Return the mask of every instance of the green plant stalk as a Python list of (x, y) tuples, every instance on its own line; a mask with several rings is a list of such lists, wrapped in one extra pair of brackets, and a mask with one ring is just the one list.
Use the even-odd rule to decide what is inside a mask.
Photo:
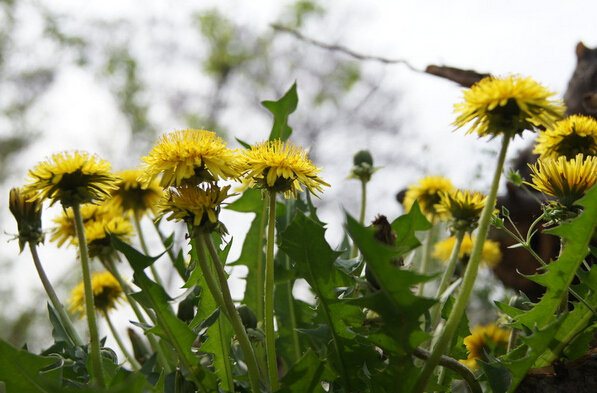
[(441, 334), (427, 361), (424, 365), (418, 378), (413, 391), (419, 393), (423, 392), (444, 351), (450, 342), (466, 309), (477, 275), (482, 255), (482, 250), (488, 233), (490, 221), (495, 205), (499, 183), (510, 139), (505, 133), (502, 137), (502, 144), (491, 186), (490, 191), (487, 197), (485, 206), (482, 212), (479, 222), (478, 232), (464, 276), (460, 292)]
[[(140, 216), (138, 211), (133, 211), (133, 219), (135, 227), (137, 231), (142, 251), (145, 255), (149, 255), (149, 251), (144, 237), (140, 220)], [(161, 279), (154, 264), (150, 264), (150, 269), (155, 280), (157, 284), (165, 288), (164, 284)]]
[[(265, 238), (265, 230), (268, 216), (267, 215), (268, 204), (268, 200), (264, 200), (260, 223), (260, 231), (258, 249), (259, 251), (257, 257), (257, 276), (260, 279), (264, 277), (264, 273), (263, 252), (263, 242)], [(257, 285), (256, 292), (257, 290), (257, 298), (258, 306), (256, 311), (256, 315), (257, 321), (264, 321), (264, 285)]]
[[(116, 279), (121, 287), (129, 303), (140, 323), (147, 325), (148, 322), (140, 308), (138, 303), (131, 295), (133, 292), (128, 283), (123, 279), (121, 274), (119, 273), (112, 257), (108, 256), (106, 266), (110, 272)], [(172, 368), (168, 360), (163, 351), (162, 347), (155, 336), (152, 334), (146, 334), (147, 337), (152, 349), (156, 352), (158, 361), (163, 367), (165, 372), (168, 373), (172, 372)], [(157, 322), (157, 318), (152, 311), (144, 308), (145, 311), (155, 325)]]
[[(446, 266), (437, 291), (436, 298), (439, 299), (447, 288), (452, 277), (457, 263), (460, 250), (466, 231), (460, 229), (455, 235), (455, 243), (451, 253), (449, 261)], [(442, 305), (439, 303), (433, 307), (432, 314), (432, 326), (434, 329), (439, 321), (439, 314), (441, 310)]]
[[(425, 241), (425, 245), (424, 245), (421, 257), (420, 273), (423, 275), (426, 275), (428, 271), (432, 244), (434, 238), (437, 225), (434, 222), (433, 225), (426, 234)], [(419, 296), (424, 296), (424, 292), (425, 282), (419, 284), (419, 288), (418, 292)]]
[(75, 225), (78, 238), (84, 288), (85, 307), (85, 311), (87, 319), (90, 338), (90, 352), (93, 374), (93, 382), (101, 389), (106, 387), (100, 351), (99, 335), (96, 317), (89, 259), (86, 237), (85, 237), (83, 221), (79, 204), (75, 202), (72, 206), (75, 221)]
[(124, 355), (132, 366), (133, 370), (137, 371), (141, 369), (141, 366), (134, 356), (131, 355), (125, 346), (119, 334), (115, 328), (111, 320), (107, 311), (102, 310), (102, 314), (103, 314), (111, 332), (113, 336)]
[[(366, 211), (367, 197), (367, 180), (361, 180), (361, 203), (360, 210), (359, 223), (364, 226), (365, 215)], [(353, 244), (351, 252), (351, 258), (356, 258), (358, 255), (358, 249), (356, 245), (357, 244)]]
[(64, 328), (70, 338), (76, 346), (83, 346), (84, 342), (78, 334), (63, 305), (58, 298), (43, 268), (37, 252), (37, 245), (29, 241), (29, 246), (35, 266), (43, 286), (54, 308), (57, 312)]
[[(459, 374), (468, 385), (472, 393), (482, 393), (482, 389), (474, 374), (464, 365), (458, 361), (450, 357), (441, 355), (439, 365), (443, 366), (445, 369), (449, 369)], [(420, 359), (427, 360), (431, 354), (429, 352), (418, 346), (412, 354)]]
[(219, 281), (226, 314), (232, 325), (244, 355), (252, 388), (254, 392), (259, 392), (259, 384), (260, 374), (256, 356), (239, 314), (232, 299), (227, 279), (227, 275), (224, 268), (210, 234), (204, 234), (202, 236), (212, 260)]
[(270, 385), (273, 392), (277, 391), (279, 387), (277, 363), (275, 344), (274, 315), (274, 253), (275, 231), (276, 205), (276, 193), (269, 190), (269, 209), (265, 274), (264, 292), (265, 304), (264, 302), (265, 336), (267, 362)]

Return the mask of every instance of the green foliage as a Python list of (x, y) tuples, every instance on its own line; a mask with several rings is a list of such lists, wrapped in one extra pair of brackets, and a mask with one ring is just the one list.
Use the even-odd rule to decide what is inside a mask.
[(274, 116), (274, 124), (268, 140), (274, 140), (279, 139), (283, 141), (287, 140), (290, 136), (292, 132), (292, 128), (288, 124), (288, 116), (296, 110), (298, 103), (297, 88), (295, 83), (282, 98), (277, 101), (263, 101), (262, 105), (268, 109)]

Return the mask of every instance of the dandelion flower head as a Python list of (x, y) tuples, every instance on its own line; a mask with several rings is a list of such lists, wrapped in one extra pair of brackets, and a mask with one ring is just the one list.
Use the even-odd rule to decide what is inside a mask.
[(563, 155), (556, 159), (539, 159), (536, 164), (530, 166), (532, 173), (531, 175), (532, 183), (524, 182), (545, 194), (552, 196), (558, 199), (561, 204), (569, 208), (572, 207), (577, 200), (581, 199), (585, 192), (594, 185), (597, 179), (597, 156), (584, 157), (583, 154), (577, 154), (575, 158), (568, 160)]
[[(53, 221), (56, 225), (52, 230), (52, 235), (49, 241), (57, 242), (57, 246), (60, 247), (69, 240), (69, 244), (74, 245), (78, 244), (76, 229), (74, 219), (74, 214), (72, 208), (64, 209), (60, 216), (56, 217)], [(113, 211), (109, 204), (103, 203), (99, 204), (86, 204), (81, 207), (81, 214), (84, 225), (85, 225), (91, 221), (100, 221), (104, 215), (112, 214)]]
[[(489, 239), (484, 241), (482, 252), (482, 263), (489, 267), (494, 267), (501, 261), (502, 255), (499, 242), (498, 242)], [(440, 261), (445, 262), (449, 260), (456, 241), (455, 236), (451, 236), (441, 241), (436, 243), (433, 250), (432, 257)], [(465, 263), (467, 263), (470, 257), (476, 237), (468, 235), (464, 235), (459, 251), (458, 258)]]
[(297, 197), (297, 191), (303, 191), (301, 185), (305, 186), (313, 195), (317, 196), (316, 192), (323, 192), (323, 186), (331, 186), (318, 176), (322, 169), (315, 166), (309, 158), (306, 150), (289, 141), (274, 140), (264, 142), (254, 145), (249, 149), (244, 149), (239, 159), (239, 168), (243, 175), (251, 179), (251, 187), (268, 190), (272, 192), (283, 192), (286, 198)]
[[(106, 313), (111, 309), (115, 309), (120, 300), (124, 297), (123, 291), (117, 279), (111, 273), (107, 272), (94, 272), (91, 278), (95, 309)], [(82, 281), (72, 290), (69, 301), (69, 310), (73, 313), (79, 314), (79, 319), (85, 315), (85, 308), (84, 285)]]
[(134, 232), (132, 224), (129, 218), (120, 214), (109, 214), (103, 216), (98, 220), (90, 220), (84, 224), (84, 230), (90, 257), (98, 257), (101, 259), (105, 257), (112, 256), (118, 259), (118, 254), (112, 244), (111, 235), (116, 236), (124, 241), (129, 242)]
[(463, 341), (468, 351), (468, 358), (460, 361), (472, 370), (476, 370), (478, 365), (475, 359), (482, 360), (488, 362), (486, 352), (496, 356), (505, 350), (509, 341), (510, 331), (501, 327), (495, 323), (483, 326), (479, 325), (471, 330), (471, 335), (465, 337)]
[(456, 232), (460, 230), (464, 230), (470, 233), (477, 227), (480, 216), (486, 202), (487, 197), (481, 193), (476, 191), (462, 190), (454, 190), (448, 191), (440, 192), (440, 202), (434, 206), (437, 213), (443, 220), (448, 222), (448, 226), (452, 232)]
[(195, 227), (207, 226), (212, 230), (218, 223), (218, 216), (224, 200), (236, 194), (227, 194), (231, 186), (229, 185), (221, 188), (216, 185), (207, 183), (204, 183), (199, 186), (186, 185), (174, 188), (170, 188), (158, 203), (158, 216), (164, 216), (169, 215), (166, 220), (184, 221)]
[(59, 200), (65, 208), (78, 204), (93, 203), (110, 198), (111, 191), (117, 188), (116, 184), (117, 178), (110, 172), (111, 166), (108, 162), (96, 156), (83, 152), (75, 151), (74, 153), (66, 152), (55, 154), (49, 159), (40, 163), (28, 173), (28, 185), (24, 187), (25, 192), (40, 191), (34, 198), (43, 200), (51, 199), (50, 206)]
[(548, 128), (563, 117), (564, 109), (560, 102), (548, 99), (556, 93), (551, 92), (530, 78), (522, 78), (514, 76), (504, 78), (486, 77), (464, 92), (464, 102), (455, 105), (455, 112), (460, 113), (454, 124), (458, 129), (473, 121), (473, 123), (467, 134), (477, 132), (479, 136), (487, 136), (494, 137), (503, 133), (511, 138), (520, 134), (525, 130), (532, 130), (536, 127), (542, 126)]
[(575, 157), (579, 152), (587, 156), (593, 156), (597, 155), (597, 122), (594, 118), (580, 115), (573, 115), (556, 123), (554, 127), (540, 132), (533, 153), (540, 154), (542, 159), (564, 157), (571, 159)]
[(164, 188), (174, 185), (179, 186), (186, 181), (198, 184), (204, 181), (215, 181), (221, 179), (236, 179), (239, 175), (234, 166), (235, 151), (228, 149), (225, 142), (212, 131), (189, 129), (162, 135), (147, 156), (141, 158), (143, 173), (137, 180), (145, 187), (149, 187), (152, 181), (162, 174), (159, 185)]
[(414, 202), (417, 201), (423, 214), (432, 222), (438, 218), (439, 216), (435, 206), (440, 202), (440, 196), (441, 192), (451, 191), (455, 189), (451, 181), (443, 176), (428, 176), (421, 179), (417, 183), (410, 184), (408, 187), (404, 197), (403, 204), (405, 211), (408, 212), (412, 209)]
[(119, 188), (112, 192), (112, 198), (109, 202), (126, 212), (132, 212), (140, 217), (147, 212), (151, 211), (155, 214), (157, 210), (156, 205), (163, 194), (163, 190), (160, 186), (157, 177), (144, 186), (137, 179), (142, 176), (143, 171), (136, 169), (130, 169), (115, 173), (121, 179), (117, 184)]

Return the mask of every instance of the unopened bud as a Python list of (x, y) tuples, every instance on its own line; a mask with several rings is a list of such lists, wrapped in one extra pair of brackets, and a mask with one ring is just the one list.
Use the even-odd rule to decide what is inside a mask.
[(10, 190), (9, 199), (9, 208), (16, 220), (19, 234), (18, 235), (20, 251), (22, 252), (26, 243), (30, 242), (33, 246), (43, 242), (44, 238), (41, 221), (41, 200), (37, 199), (29, 201), (36, 194), (32, 193), (23, 193), (19, 188), (14, 188)]

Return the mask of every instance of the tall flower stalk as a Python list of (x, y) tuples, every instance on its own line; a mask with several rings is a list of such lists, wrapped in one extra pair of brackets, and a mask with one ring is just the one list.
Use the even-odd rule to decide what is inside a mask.
[(502, 142), (490, 189), (478, 225), (478, 234), (464, 276), (459, 294), (443, 329), (415, 384), (414, 392), (423, 392), (442, 355), (449, 344), (466, 309), (477, 275), (482, 256), (483, 246), (486, 239), (496, 200), (499, 183), (504, 165), (507, 150), (511, 139), (525, 130), (530, 130), (539, 125), (549, 127), (560, 119), (563, 111), (562, 107), (548, 100), (553, 94), (532, 80), (513, 77), (502, 79), (489, 77), (484, 79), (465, 92), (465, 102), (456, 106), (456, 111), (461, 112), (455, 123), (456, 127), (461, 127), (474, 120), (472, 127), (467, 133), (477, 131), (480, 136), (488, 136), (492, 138), (502, 134)]
[(273, 392), (279, 388), (277, 361), (275, 345), (274, 312), (274, 252), (275, 236), (276, 196), (279, 192), (287, 198), (297, 197), (297, 191), (302, 191), (303, 185), (313, 194), (323, 191), (323, 186), (330, 186), (317, 175), (322, 171), (314, 165), (308, 157), (307, 151), (289, 141), (273, 140), (252, 145), (250, 149), (244, 149), (238, 160), (239, 171), (250, 180), (250, 186), (267, 192), (268, 204), (268, 217), (265, 272), (264, 283), (264, 320), (267, 362), (270, 386)]

